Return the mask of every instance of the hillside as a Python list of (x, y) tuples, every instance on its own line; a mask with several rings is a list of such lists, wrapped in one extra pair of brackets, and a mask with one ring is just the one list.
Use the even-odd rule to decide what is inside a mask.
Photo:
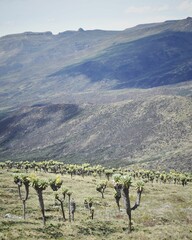
[(121, 43), (106, 49), (104, 53), (80, 64), (64, 68), (64, 69), (49, 76), (55, 79), (59, 78), (63, 81), (70, 76), (75, 76), (78, 80), (78, 76), (85, 78), (92, 82), (104, 81), (109, 82), (116, 80), (110, 84), (114, 89), (131, 87), (142, 88), (148, 88), (177, 83), (191, 80), (192, 76), (192, 63), (191, 59), (192, 51), (192, 33), (172, 32), (166, 32), (126, 43)]
[(5, 36), (0, 38), (0, 107), (20, 106), (32, 104), (35, 102), (51, 102), (55, 100), (62, 102), (62, 96), (66, 94), (83, 93), (97, 91), (102, 91), (116, 89), (124, 89), (128, 87), (147, 88), (185, 82), (192, 80), (192, 64), (191, 60), (192, 50), (191, 44), (192, 40), (192, 18), (182, 19), (184, 20), (167, 21), (162, 23), (141, 25), (122, 31), (107, 31), (97, 30), (87, 31), (80, 29), (77, 31), (68, 31), (55, 35), (50, 32), (40, 33), (25, 32), (25, 33)]
[(190, 97), (172, 96), (167, 96), (154, 96), (143, 99), (123, 101), (116, 103), (98, 105), (88, 104), (81, 105), (69, 104), (38, 105), (30, 107), (25, 107), (11, 113), (0, 121), (1, 145), (0, 159), (26, 160), (55, 159), (61, 159), (67, 162), (71, 162), (75, 163), (86, 162), (102, 164), (110, 166), (124, 166), (137, 163), (143, 163), (153, 168), (188, 170), (192, 170), (191, 165), (191, 144), (192, 138), (191, 131), (192, 109), (192, 102)]
[(103, 164), (107, 166), (124, 166), (134, 164), (143, 164), (151, 168), (186, 170), (191, 172), (192, 138), (191, 130), (192, 114), (192, 59), (192, 17), (187, 19), (140, 25), (121, 31), (86, 30), (68, 31), (54, 35), (50, 32), (40, 33), (27, 32), (19, 34), (5, 36), (0, 38), (0, 160), (38, 160), (61, 159), (67, 162), (86, 162)]

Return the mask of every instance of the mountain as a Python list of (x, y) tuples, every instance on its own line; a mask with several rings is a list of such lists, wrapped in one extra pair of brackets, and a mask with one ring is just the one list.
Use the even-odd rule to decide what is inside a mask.
[(63, 102), (63, 95), (70, 93), (70, 94), (78, 93), (110, 90), (115, 89), (138, 88), (148, 88), (184, 82), (192, 80), (192, 63), (191, 59), (192, 51), (192, 18), (180, 20), (168, 21), (161, 23), (140, 25), (123, 31), (109, 31), (95, 30), (87, 31), (80, 29), (77, 31), (68, 31), (55, 35), (50, 32), (40, 33), (27, 32), (25, 33), (5, 36), (0, 38), (0, 107), (19, 106), (27, 105), (44, 101), (48, 102), (50, 101)]
[(192, 63), (191, 59), (192, 51), (192, 33), (174, 32), (167, 32), (147, 37), (131, 42), (121, 43), (106, 49), (105, 52), (98, 56), (90, 59), (79, 64), (75, 64), (74, 66), (67, 67), (49, 76), (52, 77), (57, 77), (64, 80), (70, 76), (74, 76), (76, 78), (84, 76), (92, 82), (105, 81), (110, 82), (116, 80), (115, 84), (112, 88), (126, 88), (130, 87), (143, 88), (147, 88), (171, 84), (191, 80), (192, 76)]
[(0, 38), (0, 160), (37, 160), (60, 159), (66, 162), (80, 163), (85, 162), (103, 164), (107, 166), (125, 166), (135, 164), (142, 164), (152, 168), (172, 169), (191, 171), (191, 149), (192, 136), (191, 132), (192, 108), (192, 18), (141, 25), (122, 31), (106, 31), (98, 30), (86, 31), (81, 28), (77, 31), (67, 31), (54, 35), (50, 32), (40, 33), (29, 32), (5, 36)]

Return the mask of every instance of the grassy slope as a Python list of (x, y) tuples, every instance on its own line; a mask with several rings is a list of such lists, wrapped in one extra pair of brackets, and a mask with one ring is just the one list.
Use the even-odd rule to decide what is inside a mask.
[(16, 111), (14, 116), (1, 121), (1, 160), (10, 159), (19, 159), (23, 160), (30, 159), (62, 159), (66, 162), (82, 162), (86, 161), (94, 163), (100, 163), (113, 166), (133, 164), (138, 162), (147, 164), (154, 168), (160, 167), (166, 169), (174, 168), (180, 170), (184, 170), (191, 169), (190, 159), (191, 153), (191, 115), (192, 109), (190, 97), (176, 96), (157, 95), (133, 100), (128, 100), (110, 104), (94, 105), (90, 104), (81, 106), (75, 105), (47, 105), (39, 107), (24, 108), (20, 111)]
[[(47, 226), (43, 228), (42, 224), (36, 192), (30, 187), (30, 197), (27, 203), (27, 217), (26, 221), (22, 221), (22, 205), (18, 197), (17, 187), (13, 182), (13, 172), (8, 172), (4, 170), (0, 172), (0, 206), (1, 210), (0, 215), (0, 239), (4, 240), (45, 239), (83, 239), (95, 240), (106, 239), (114, 240), (119, 239), (135, 239), (150, 240), (154, 239), (158, 240), (167, 239), (171, 240), (186, 239), (191, 239), (192, 235), (191, 227), (192, 223), (192, 201), (191, 197), (192, 193), (192, 188), (191, 183), (185, 187), (179, 185), (154, 183), (153, 187), (149, 182), (145, 187), (145, 190), (142, 196), (141, 202), (141, 206), (133, 212), (133, 222), (134, 230), (131, 234), (127, 235), (127, 217), (124, 211), (123, 203), (121, 202), (122, 211), (119, 213), (116, 209), (116, 205), (113, 197), (114, 191), (111, 183), (108, 184), (105, 195), (105, 199), (101, 199), (100, 195), (95, 189), (97, 184), (102, 180), (98, 177), (85, 176), (83, 179), (81, 176), (74, 176), (72, 180), (69, 175), (65, 175), (61, 178), (64, 180), (64, 187), (70, 188), (73, 193), (73, 197), (76, 202), (77, 206), (75, 217), (75, 222), (69, 223), (68, 221), (63, 223), (61, 219), (61, 213), (58, 207), (54, 205), (54, 193), (48, 188), (44, 193), (45, 205), (47, 218)], [(88, 212), (83, 207), (84, 199), (90, 196), (94, 198), (95, 216), (95, 220), (90, 220)], [(131, 189), (131, 200), (133, 205), (135, 198), (135, 191), (133, 186)], [(54, 177), (54, 175), (41, 173), (41, 177), (46, 178)], [(9, 213), (17, 218), (4, 218)]]

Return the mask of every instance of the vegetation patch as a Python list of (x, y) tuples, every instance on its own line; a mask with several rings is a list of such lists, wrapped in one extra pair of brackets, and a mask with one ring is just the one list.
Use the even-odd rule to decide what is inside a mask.
[[(192, 203), (191, 197), (192, 191), (191, 185), (192, 181), (192, 175), (189, 173), (182, 173), (174, 171), (164, 172), (141, 169), (119, 168), (106, 168), (100, 165), (92, 166), (87, 163), (82, 165), (64, 164), (61, 162), (50, 160), (52, 161), (34, 162), (15, 162), (7, 161), (0, 164), (2, 169), (0, 177), (1, 210), (0, 219), (0, 239), (4, 240), (49, 239), (89, 240), (90, 239), (98, 240), (103, 239), (115, 240), (120, 239), (124, 240), (128, 238), (136, 240), (136, 239), (149, 240), (155, 239), (160, 240), (169, 238), (171, 240), (179, 239), (183, 236), (184, 239), (190, 239), (191, 234), (190, 230), (192, 210), (190, 207)], [(21, 173), (15, 173), (15, 169), (19, 169)], [(102, 197), (101, 187), (105, 190)]]
[[(91, 222), (93, 221), (89, 221), (87, 222), (85, 222), (84, 225), (79, 225), (77, 226), (79, 235), (80, 234), (87, 235), (107, 236), (117, 231), (117, 228), (112, 222), (108, 221), (105, 222), (101, 221), (102, 222), (97, 221)], [(85, 224), (86, 223), (86, 226)]]
[(36, 230), (41, 233), (41, 232), (46, 234), (47, 237), (48, 235), (48, 239), (50, 238), (57, 239), (63, 237), (63, 233), (58, 229), (60, 229), (60, 225), (56, 225), (50, 224), (51, 225), (44, 227), (46, 228), (41, 229), (43, 228), (37, 228)]

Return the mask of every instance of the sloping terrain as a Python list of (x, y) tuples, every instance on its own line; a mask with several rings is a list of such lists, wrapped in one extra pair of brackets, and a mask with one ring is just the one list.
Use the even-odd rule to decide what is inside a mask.
[(85, 31), (81, 28), (77, 31), (67, 31), (54, 36), (51, 32), (39, 33), (28, 32), (20, 34), (10, 35), (0, 38), (0, 160), (12, 159), (17, 160), (23, 160), (62, 159), (67, 162), (85, 162), (100, 163), (110, 166), (120, 166), (138, 163), (146, 164), (150, 167), (166, 169), (174, 168), (178, 170), (191, 170), (192, 141), (191, 120), (192, 109), (191, 105), (192, 87), (192, 17), (187, 19), (140, 25), (123, 31), (105, 31), (99, 30)]
[(191, 81), (192, 77), (192, 64), (191, 60), (192, 50), (192, 18), (182, 19), (184, 20), (167, 21), (162, 23), (141, 25), (122, 31), (104, 31), (100, 30), (84, 31), (82, 28), (77, 31), (67, 31), (54, 36), (51, 32), (39, 33), (34, 33), (28, 32), (20, 34), (10, 35), (0, 38), (0, 107), (20, 106), (27, 105), (39, 102), (47, 102), (62, 99), (61, 95), (78, 93), (82, 93), (115, 89), (120, 89), (129, 87), (146, 88)]
[(54, 77), (62, 77), (63, 81), (70, 76), (84, 76), (92, 82), (95, 82), (104, 80), (108, 82), (112, 80), (117, 80), (113, 88), (125, 88), (130, 87), (143, 88), (147, 88), (177, 83), (192, 80), (192, 62), (191, 58), (192, 54), (192, 33), (172, 32), (166, 32), (137, 40), (132, 42), (116, 44), (116, 45), (105, 50), (105, 52), (101, 55), (79, 64), (65, 68), (51, 75)]
[(122, 166), (137, 163), (145, 163), (152, 167), (165, 169), (172, 168), (183, 170), (191, 171), (191, 156), (192, 152), (191, 148), (192, 138), (191, 132), (192, 112), (192, 102), (190, 97), (170, 96), (156, 96), (141, 100), (133, 100), (110, 104), (96, 105), (88, 104), (80, 106), (73, 104), (61, 104), (26, 107), (11, 113), (0, 121), (0, 142), (1, 150), (0, 159), (27, 160), (58, 159), (62, 159), (66, 162), (82, 162), (101, 163), (109, 166)]

